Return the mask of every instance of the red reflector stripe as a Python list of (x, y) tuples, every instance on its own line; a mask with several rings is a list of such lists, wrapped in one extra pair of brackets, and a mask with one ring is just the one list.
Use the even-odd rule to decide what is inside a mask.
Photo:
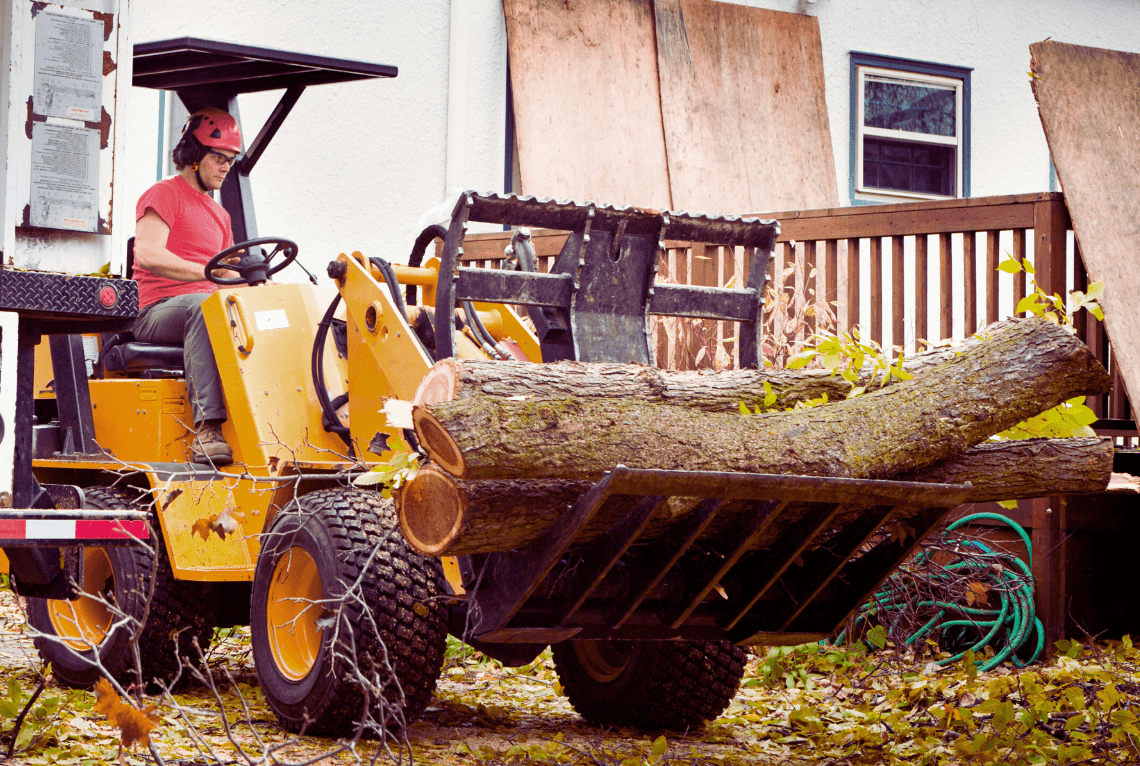
[(90, 539), (94, 538), (107, 539), (127, 539), (132, 538), (147, 539), (149, 535), (148, 524), (142, 520), (76, 520), (76, 539)]
[[(144, 520), (74, 520), (74, 533), (70, 535), (52, 534), (50, 538), (43, 538), (54, 540), (80, 540), (149, 539), (149, 524)], [(21, 540), (28, 539), (27, 528), (27, 521), (22, 519), (0, 519), (0, 540)]]
[(0, 538), (17, 539), (23, 539), (25, 536), (26, 524), (25, 520), (19, 519), (0, 519)]

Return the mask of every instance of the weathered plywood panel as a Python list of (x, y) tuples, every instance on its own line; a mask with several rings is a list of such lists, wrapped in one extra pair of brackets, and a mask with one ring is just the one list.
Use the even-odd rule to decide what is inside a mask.
[(1104, 280), (1105, 290), (1101, 302), (1105, 311), (1105, 323), (1120, 370), (1132, 402), (1140, 395), (1140, 263), (1140, 55), (1047, 41), (1030, 45), (1033, 88), (1057, 174), (1062, 183), (1074, 230), (1091, 280)]
[(838, 206), (838, 191), (825, 97), (822, 54), (818, 21), (815, 17), (700, 0), (656, 0), (656, 21), (662, 112), (674, 208), (718, 213), (822, 208)]
[(659, 99), (652, 0), (504, 0), (522, 189), (525, 194), (671, 208)]

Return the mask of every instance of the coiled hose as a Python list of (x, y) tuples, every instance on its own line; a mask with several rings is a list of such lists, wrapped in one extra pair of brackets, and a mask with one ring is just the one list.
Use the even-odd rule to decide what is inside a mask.
[[(929, 636), (936, 635), (943, 648), (957, 653), (936, 662), (941, 666), (956, 662), (970, 650), (979, 656), (988, 645), (995, 653), (987, 660), (976, 660), (979, 671), (987, 671), (1008, 660), (1020, 668), (1036, 660), (1044, 648), (1044, 628), (1035, 612), (1031, 540), (1023, 527), (1002, 514), (978, 513), (961, 518), (947, 527), (937, 546), (927, 546), (891, 576), (857, 613), (853, 625), (857, 634), (862, 626), (877, 623), (908, 647)], [(968, 523), (985, 520), (1005, 524), (1018, 534), (1028, 550), (1029, 564), (1010, 553), (997, 551), (974, 537), (951, 534)], [(1027, 659), (1021, 659), (1035, 632), (1034, 649)], [(949, 563), (935, 563), (934, 556), (951, 556)], [(845, 630), (836, 641), (843, 642)]]

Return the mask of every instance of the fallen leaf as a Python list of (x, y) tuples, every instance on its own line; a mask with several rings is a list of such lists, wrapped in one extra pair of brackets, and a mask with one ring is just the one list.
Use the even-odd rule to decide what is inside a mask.
[(149, 734), (157, 725), (161, 719), (154, 705), (142, 710), (122, 702), (118, 695), (106, 679), (102, 678), (95, 683), (96, 702), (95, 711), (105, 716), (110, 724), (120, 729), (120, 744), (119, 759), (122, 764), (124, 750), (133, 750), (135, 744), (149, 745), (150, 739)]
[(199, 519), (192, 525), (192, 534), (199, 534), (205, 542), (208, 538), (213, 524), (217, 518), (217, 515)]

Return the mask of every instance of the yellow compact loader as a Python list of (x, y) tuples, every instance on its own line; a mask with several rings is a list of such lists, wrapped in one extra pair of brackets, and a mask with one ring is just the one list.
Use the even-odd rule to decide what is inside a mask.
[[(41, 483), (75, 487), (90, 508), (148, 513), (155, 547), (82, 547), (70, 560), (82, 593), (29, 599), (29, 619), (46, 637), (36, 641), (58, 678), (76, 685), (91, 685), (100, 672), (129, 674), (136, 640), (147, 678), (171, 678), (220, 625), (250, 624), (254, 660), (265, 697), (286, 727), (328, 734), (350, 733), (369, 704), (398, 706), (407, 720), (422, 712), (435, 688), (448, 631), (508, 664), (528, 663), (549, 645), (571, 704), (590, 722), (681, 730), (714, 718), (728, 705), (741, 678), (748, 644), (797, 643), (830, 635), (912, 549), (877, 533), (900, 507), (920, 537), (965, 495), (960, 487), (748, 474), (614, 469), (587, 491), (542, 538), (519, 550), (439, 560), (417, 554), (402, 537), (390, 502), (373, 489), (354, 487), (351, 477), (415, 445), (411, 433), (389, 424), (382, 409), (389, 398), (409, 400), (435, 361), (451, 357), (654, 363), (647, 325), (650, 313), (739, 322), (741, 363), (756, 365), (764, 278), (778, 231), (776, 222), (472, 193), (461, 194), (448, 227), (425, 230), (407, 267), (357, 253), (338, 255), (328, 266), (332, 287), (264, 282), (298, 255), (294, 242), (254, 237), (246, 177), (286, 108), (279, 109), (232, 174), (236, 187), (221, 195), (244, 241), (212, 262), (239, 253), (238, 273), (203, 305), (230, 415), (222, 431), (235, 452), (235, 465), (217, 469), (188, 462), (191, 419), (179, 349), (140, 344), (127, 334), (105, 335), (88, 376), (80, 336), (53, 338), (52, 395), (37, 402), (34, 472)], [(666, 239), (738, 246), (750, 257), (749, 283), (738, 290), (655, 284), (657, 256)], [(570, 231), (566, 245), (547, 273), (538, 272), (525, 227), (515, 233), (516, 271), (466, 268), (461, 247), (469, 222)], [(235, 58), (237, 46), (185, 40), (136, 48), (135, 82), (143, 71), (155, 87), (180, 87), (190, 56)], [(641, 538), (650, 516), (672, 497), (696, 498), (695, 508), (660, 537)], [(228, 80), (220, 65), (209, 80), (228, 99), (250, 86), (239, 66)], [(591, 517), (620, 506), (620, 521), (599, 538), (580, 535)], [(365, 694), (359, 674), (384, 682), (384, 700)], [(201, 88), (180, 93), (191, 110), (204, 104)], [(427, 244), (442, 236), (441, 257), (422, 262)], [(315, 83), (320, 63), (308, 60), (295, 66)], [(527, 307), (533, 332), (507, 304)], [(755, 544), (778, 528), (778, 545)]]

